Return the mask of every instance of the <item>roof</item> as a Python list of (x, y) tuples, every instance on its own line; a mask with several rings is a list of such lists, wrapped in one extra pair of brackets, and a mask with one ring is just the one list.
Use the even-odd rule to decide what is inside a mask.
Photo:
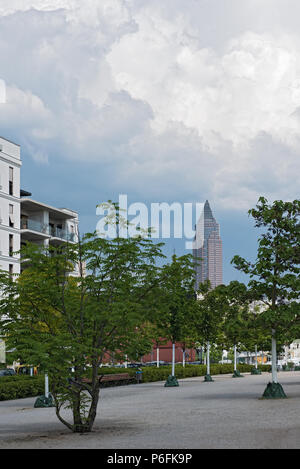
[(37, 212), (42, 210), (46, 210), (53, 216), (58, 219), (71, 219), (76, 218), (77, 212), (73, 211), (71, 212), (67, 212), (66, 209), (62, 209), (56, 208), (46, 204), (28, 198), (24, 198), (22, 199), (21, 200), (21, 207), (28, 210), (32, 212)]
[(6, 141), (19, 147), (20, 147), (20, 145), (4, 137), (0, 136), (0, 139), (2, 139)]
[(28, 197), (32, 195), (31, 193), (25, 190), (21, 189), (20, 192), (20, 196), (23, 197)]
[(207, 218), (214, 219), (211, 208), (207, 199), (204, 206), (204, 214), (205, 218)]

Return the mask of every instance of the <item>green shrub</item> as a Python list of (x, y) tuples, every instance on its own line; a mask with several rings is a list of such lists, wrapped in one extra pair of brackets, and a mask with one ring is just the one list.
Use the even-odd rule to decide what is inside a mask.
[(0, 377), (0, 401), (30, 397), (34, 397), (44, 393), (44, 377), (45, 376), (41, 375), (36, 377), (24, 376), (20, 376)]
[[(143, 367), (142, 370), (143, 372), (142, 379), (144, 383), (148, 382), (161, 381), (166, 380), (171, 373), (171, 366), (163, 366), (159, 368), (155, 367)], [(207, 369), (206, 365), (192, 365), (186, 364), (186, 366), (178, 365), (175, 366), (175, 374), (178, 379), (200, 376), (205, 376)], [(211, 375), (225, 374), (229, 374), (233, 373), (233, 364), (211, 364), (210, 369)], [(239, 364), (238, 368), (240, 372), (251, 372), (253, 365)], [(264, 365), (259, 367), (263, 371), (269, 371), (271, 367), (268, 365)]]
[[(44, 375), (33, 376), (23, 375), (18, 375), (14, 376), (0, 377), (0, 401), (30, 397), (33, 397), (44, 394)], [(148, 382), (165, 381), (171, 373), (172, 369), (171, 365), (166, 366), (162, 366), (158, 368), (154, 366), (148, 367), (142, 367), (142, 382), (146, 383)], [(175, 366), (175, 374), (178, 379), (191, 377), (204, 376), (208, 368), (204, 365), (192, 365), (186, 364), (186, 366), (178, 365)], [(136, 376), (136, 368), (117, 368), (103, 367), (99, 369), (99, 374), (111, 374), (128, 373), (132, 378)], [(233, 364), (211, 364), (210, 370), (211, 375), (224, 374), (229, 374), (233, 373)], [(240, 372), (250, 372), (254, 365), (239, 364), (238, 368)], [(271, 371), (271, 365), (260, 365), (259, 369), (263, 371)]]

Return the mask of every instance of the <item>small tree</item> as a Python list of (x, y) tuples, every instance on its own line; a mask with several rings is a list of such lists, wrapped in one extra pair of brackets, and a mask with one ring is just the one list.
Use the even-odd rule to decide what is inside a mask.
[(258, 240), (257, 258), (255, 262), (249, 262), (239, 256), (235, 256), (232, 261), (236, 268), (242, 271), (250, 276), (249, 286), (257, 300), (263, 301), (264, 309), (260, 315), (260, 321), (264, 328), (270, 331), (272, 339), (272, 383), (268, 384), (263, 396), (269, 398), (286, 397), (281, 385), (278, 383), (276, 363), (276, 340), (279, 338), (284, 341), (284, 336), (289, 330), (289, 334), (299, 324), (300, 316), (300, 306), (299, 302), (300, 282), (299, 274), (300, 270), (300, 199), (292, 202), (275, 201), (270, 205), (264, 197), (260, 197), (256, 207), (248, 211), (255, 221), (255, 226), (264, 230)]
[(197, 294), (197, 305), (193, 319), (193, 325), (198, 341), (202, 343), (205, 343), (207, 352), (207, 372), (204, 381), (209, 382), (213, 381), (210, 374), (210, 348), (212, 344), (216, 343), (222, 321), (225, 311), (224, 312), (223, 293), (224, 285), (219, 286), (212, 290), (211, 291), (210, 281), (208, 280), (200, 285)]
[[(49, 375), (50, 389), (55, 402), (57, 418), (73, 432), (91, 432), (96, 415), (100, 388), (101, 372), (99, 368), (109, 354), (122, 355), (132, 350), (132, 345), (137, 343), (137, 328), (141, 330), (147, 320), (148, 304), (152, 302), (160, 281), (160, 270), (154, 262), (162, 256), (161, 244), (155, 245), (151, 240), (139, 236), (135, 238), (118, 238), (110, 240), (101, 238), (96, 234), (87, 234), (79, 244), (66, 244), (58, 249), (27, 246), (21, 254), (26, 261), (27, 268), (18, 280), (13, 283), (7, 274), (2, 273), (0, 279), (3, 295), (0, 302), (1, 326), (7, 338), (8, 347), (15, 349), (14, 355), (27, 363), (37, 365)], [(71, 408), (74, 422), (69, 422), (62, 412), (64, 408)], [(76, 278), (71, 276), (75, 263), (80, 265), (80, 275)], [(86, 263), (87, 275), (84, 275), (83, 263)], [(133, 346), (133, 353), (137, 352), (137, 347)]]
[(233, 281), (223, 289), (223, 293), (224, 309), (225, 313), (224, 318), (224, 326), (225, 339), (228, 347), (233, 347), (234, 357), (234, 371), (233, 376), (234, 378), (241, 377), (239, 370), (237, 368), (237, 350), (243, 348), (243, 343), (246, 331), (246, 327), (243, 316), (248, 309), (251, 301), (251, 297), (245, 285), (237, 281)]
[(253, 301), (249, 305), (248, 309), (245, 309), (243, 313), (242, 318), (244, 325), (242, 332), (242, 341), (246, 349), (246, 350), (250, 350), (255, 351), (255, 368), (251, 369), (251, 374), (255, 375), (257, 374), (261, 374), (261, 371), (258, 367), (258, 350), (262, 351), (266, 351), (269, 349), (270, 343), (271, 338), (269, 330), (265, 330), (261, 322), (260, 315), (262, 310), (261, 309), (262, 305), (258, 302)]
[(164, 266), (162, 270), (162, 276), (163, 280), (161, 290), (160, 315), (158, 319), (158, 323), (159, 329), (164, 331), (164, 336), (172, 342), (172, 373), (164, 386), (179, 386), (175, 374), (175, 346), (176, 342), (180, 342), (185, 338), (186, 328), (190, 322), (192, 311), (195, 306), (194, 279), (193, 260), (192, 256), (188, 255), (177, 257), (173, 255), (171, 263)]

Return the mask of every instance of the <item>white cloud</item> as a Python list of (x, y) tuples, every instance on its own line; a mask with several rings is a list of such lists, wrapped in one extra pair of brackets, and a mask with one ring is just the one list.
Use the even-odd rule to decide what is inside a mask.
[[(271, 198), (292, 198), (298, 195), (300, 110), (300, 43), (292, 12), (269, 16), (271, 5), (281, 7), (277, 0), (244, 0), (243, 7), (235, 0), (228, 0), (226, 10), (216, 7), (216, 1), (204, 2), (191, 1), (187, 9), (185, 1), (103, 0), (27, 0), (2, 0), (0, 7), (0, 76), (8, 85), (8, 105), (0, 107), (0, 122), (4, 129), (14, 125), (18, 129), (21, 143), (30, 150), (37, 161), (50, 161), (53, 147), (60, 149), (62, 158), (99, 160), (116, 166), (114, 188), (127, 181), (129, 187), (145, 197), (154, 197), (160, 192), (161, 197), (182, 199), (203, 197), (213, 199), (221, 206), (244, 209), (254, 204), (261, 193)], [(261, 13), (257, 22), (257, 7)], [(277, 32), (273, 25), (281, 25)], [(209, 23), (214, 16), (216, 24)]]

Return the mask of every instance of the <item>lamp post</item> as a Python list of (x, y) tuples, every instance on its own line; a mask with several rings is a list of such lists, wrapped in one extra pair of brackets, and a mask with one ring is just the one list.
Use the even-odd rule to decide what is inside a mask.
[(42, 408), (55, 407), (55, 405), (51, 394), (49, 391), (49, 380), (47, 372), (45, 375), (45, 394), (37, 398), (34, 405), (35, 408)]
[(237, 347), (235, 343), (234, 346), (234, 367), (233, 378), (239, 378), (244, 376), (240, 374), (239, 370), (237, 370)]
[(210, 343), (208, 340), (207, 345), (207, 355), (206, 353), (207, 361), (207, 370), (206, 374), (204, 378), (204, 382), (213, 382), (213, 380), (210, 374)]
[(258, 369), (258, 362), (257, 349), (257, 345), (255, 345), (255, 366), (256, 367), (252, 368), (251, 373), (253, 375), (260, 375), (262, 370)]
[(179, 386), (179, 384), (176, 378), (175, 373), (175, 342), (173, 342), (172, 345), (172, 370), (171, 375), (169, 375), (166, 382), (164, 386), (166, 387), (170, 387)]

